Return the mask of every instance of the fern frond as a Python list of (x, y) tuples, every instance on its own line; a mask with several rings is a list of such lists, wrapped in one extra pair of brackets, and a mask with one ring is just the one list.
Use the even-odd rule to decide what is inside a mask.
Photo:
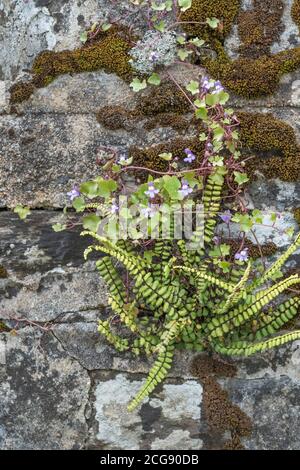
[(128, 406), (128, 411), (132, 411), (155, 389), (155, 387), (165, 379), (172, 365), (174, 353), (174, 345), (169, 345), (167, 349), (162, 353), (158, 355), (157, 359), (154, 364), (149, 373), (145, 383), (134, 399), (131, 402)]
[(207, 329), (210, 333), (209, 337), (212, 338), (220, 337), (232, 330), (246, 323), (249, 319), (257, 314), (265, 306), (280, 295), (285, 290), (289, 287), (299, 282), (298, 276), (294, 275), (289, 278), (284, 280), (268, 289), (264, 292), (264, 296), (260, 295), (259, 297), (254, 298), (254, 302), (249, 305), (240, 305), (232, 311), (219, 317), (214, 317), (207, 325)]
[(203, 197), (203, 201), (206, 221), (205, 219), (204, 238), (205, 244), (210, 244), (214, 235), (215, 227), (217, 223), (217, 216), (220, 211), (221, 203), (222, 185), (216, 183), (212, 177), (214, 175), (210, 175), (204, 190)]
[(236, 285), (234, 288), (233, 292), (228, 296), (228, 298), (225, 303), (220, 309), (218, 313), (223, 313), (227, 311), (230, 308), (237, 304), (237, 303), (243, 296), (245, 292), (243, 290), (249, 278), (251, 270), (252, 264), (251, 266), (251, 262), (249, 262), (247, 267), (242, 278), (241, 279)]
[(234, 285), (232, 285), (221, 280), (216, 277), (193, 268), (189, 268), (185, 266), (174, 266), (174, 269), (189, 273), (192, 273), (196, 275), (196, 277), (202, 278), (204, 280), (208, 281), (212, 284), (217, 286), (227, 291), (232, 293), (234, 290)]
[(247, 356), (251, 355), (281, 346), (287, 343), (300, 339), (300, 330), (296, 330), (298, 331), (291, 332), (281, 335), (276, 336), (264, 341), (256, 342), (252, 343), (243, 341), (235, 342), (228, 346), (224, 346), (223, 344), (219, 343), (214, 343), (214, 348), (216, 352), (226, 355), (235, 356)]
[(254, 284), (256, 285), (260, 285), (269, 280), (280, 270), (287, 260), (300, 246), (300, 233), (296, 238), (294, 242), (293, 242), (282, 256), (268, 269), (258, 281), (259, 282)]
[(118, 335), (115, 334), (111, 332), (109, 321), (103, 321), (99, 321), (98, 331), (105, 336), (106, 340), (114, 346), (118, 351), (123, 352), (129, 349), (129, 343), (127, 339), (122, 338)]
[(294, 318), (298, 313), (300, 305), (300, 297), (294, 297), (289, 299), (283, 303), (275, 310), (264, 315), (260, 314), (259, 318), (255, 325), (255, 333), (251, 333), (247, 336), (250, 341), (257, 340), (261, 340), (265, 337), (269, 336), (273, 334)]

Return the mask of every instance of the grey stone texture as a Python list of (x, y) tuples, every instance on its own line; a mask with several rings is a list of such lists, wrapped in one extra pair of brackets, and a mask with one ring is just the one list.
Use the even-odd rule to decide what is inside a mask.
[[(67, 202), (66, 193), (73, 185), (100, 172), (96, 157), (110, 157), (113, 152), (124, 152), (132, 145), (150, 145), (174, 138), (177, 132), (170, 128), (158, 128), (146, 133), (141, 123), (129, 130), (107, 130), (97, 122), (96, 114), (103, 106), (116, 105), (130, 109), (135, 107), (137, 97), (120, 78), (102, 71), (71, 76), (61, 76), (46, 88), (36, 90), (30, 99), (12, 110), (9, 105), (9, 88), (15, 82), (26, 77), (36, 55), (44, 49), (57, 50), (78, 47), (80, 32), (91, 23), (100, 19), (107, 21), (123, 16), (126, 24), (135, 24), (141, 33), (145, 24), (142, 14), (127, 15), (134, 11), (127, 1), (91, 0), (72, 1), (68, 0), (0, 0), (0, 266), (7, 271), (7, 276), (0, 278), (0, 321), (12, 328), (11, 332), (0, 331), (0, 449), (202, 449), (219, 447), (210, 430), (203, 411), (203, 388), (200, 380), (190, 375), (189, 368), (193, 355), (187, 352), (177, 353), (175, 364), (167, 380), (140, 409), (131, 414), (126, 411), (126, 404), (140, 386), (150, 366), (149, 361), (117, 353), (97, 334), (97, 319), (107, 316), (107, 299), (105, 285), (95, 270), (93, 259), (84, 264), (82, 254), (89, 241), (80, 238), (78, 231), (54, 233), (50, 225), (60, 221), (61, 210)], [(300, 365), (300, 342), (252, 359), (236, 361), (237, 376), (219, 381), (234, 402), (253, 420), (253, 433), (242, 441), (246, 449), (299, 449)], [(269, 112), (292, 125), (300, 139), (300, 72), (284, 75), (278, 90), (273, 96), (251, 101), (233, 97), (232, 104), (236, 109)], [(282, 224), (293, 224), (291, 209), (300, 205), (300, 183), (285, 183), (277, 179), (266, 181), (262, 176), (249, 188), (249, 197), (255, 205), (265, 210), (272, 209), (282, 214)], [(297, 30), (289, 15), (291, 0), (286, 0), (285, 29), (274, 52), (300, 43)], [(34, 209), (29, 223), (20, 221), (9, 209), (18, 203), (27, 204)], [(188, 75), (182, 66), (174, 66), (172, 72), (181, 84), (200, 72), (192, 68)], [(234, 54), (238, 44), (235, 28), (226, 47)], [(284, 238), (275, 242), (282, 247), (288, 243)], [(264, 240), (267, 234), (265, 230), (258, 235)]]

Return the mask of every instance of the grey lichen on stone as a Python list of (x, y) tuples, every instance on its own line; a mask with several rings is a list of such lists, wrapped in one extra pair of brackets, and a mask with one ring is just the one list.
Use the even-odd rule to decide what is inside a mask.
[(150, 74), (158, 66), (168, 66), (175, 62), (177, 50), (177, 46), (176, 33), (173, 31), (167, 31), (163, 33), (151, 30), (147, 32), (141, 40), (137, 42), (136, 46), (132, 48), (130, 54), (132, 58), (132, 67), (138, 72), (144, 74)]

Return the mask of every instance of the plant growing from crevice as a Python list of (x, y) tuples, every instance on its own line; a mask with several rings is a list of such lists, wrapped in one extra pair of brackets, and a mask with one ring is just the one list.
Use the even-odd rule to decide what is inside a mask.
[[(70, 218), (53, 228), (57, 231), (83, 224), (82, 236), (90, 236), (95, 241), (85, 252), (86, 259), (92, 251), (99, 255), (96, 265), (109, 290), (110, 318), (99, 321), (99, 331), (119, 352), (130, 351), (136, 355), (145, 354), (155, 360), (145, 384), (129, 406), (130, 411), (140, 404), (166, 376), (171, 367), (176, 349), (207, 350), (231, 356), (255, 354), (300, 338), (299, 330), (276, 334), (284, 325), (297, 315), (300, 304), (300, 297), (293, 287), (300, 283), (298, 274), (284, 278), (281, 269), (290, 255), (300, 246), (300, 236), (296, 237), (289, 249), (267, 268), (250, 258), (245, 243), (247, 233), (254, 232), (255, 225), (263, 223), (262, 213), (256, 210), (251, 211), (244, 205), (243, 186), (248, 179), (244, 170), (245, 162), (241, 161), (237, 118), (232, 109), (225, 107), (229, 97), (220, 83), (204, 78), (199, 82), (191, 81), (187, 86), (186, 92), (195, 110), (195, 117), (203, 122), (204, 131), (198, 137), (204, 144), (205, 156), (198, 168), (190, 168), (195, 159), (194, 153), (187, 148), (180, 162), (170, 153), (163, 153), (158, 156), (168, 164), (167, 172), (151, 170), (147, 181), (128, 193), (122, 175), (146, 169), (135, 165), (133, 160), (121, 154), (116, 161), (108, 161), (101, 176), (75, 187), (69, 194), (73, 207), (82, 219), (71, 213)], [(229, 245), (223, 242), (218, 221), (228, 228), (229, 234), (233, 223), (240, 229), (239, 249), (233, 254)], [(187, 236), (177, 236), (177, 217), (187, 209), (193, 229)], [(203, 219), (195, 225), (195, 200), (201, 205)], [(277, 216), (271, 216), (274, 225)], [(162, 232), (167, 225), (168, 231)]]

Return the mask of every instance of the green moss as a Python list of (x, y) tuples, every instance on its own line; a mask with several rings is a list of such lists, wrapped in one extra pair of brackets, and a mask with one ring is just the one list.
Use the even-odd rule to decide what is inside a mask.
[(67, 50), (59, 52), (48, 51), (44, 51), (38, 55), (33, 64), (32, 71), (33, 75), (32, 82), (26, 83), (20, 82), (14, 85), (11, 89), (11, 103), (19, 103), (29, 98), (35, 88), (45, 87), (60, 75), (71, 73), (90, 72), (102, 69), (109, 73), (115, 73), (124, 80), (130, 81), (132, 76), (132, 70), (129, 61), (128, 51), (130, 50), (131, 46), (130, 40), (124, 36), (124, 30), (120, 31), (113, 28), (106, 35), (102, 35), (97, 42), (71, 51)]
[(247, 171), (251, 174), (258, 170), (267, 177), (272, 178), (279, 178), (284, 181), (295, 181), (299, 179), (300, 175), (300, 152), (295, 133), (292, 127), (269, 114), (239, 112), (237, 115), (240, 121), (241, 133), (241, 140), (245, 151), (248, 147), (249, 153), (256, 152), (257, 157), (247, 162)]
[(296, 221), (299, 225), (300, 227), (300, 207), (296, 208), (295, 208), (293, 212), (294, 213), (294, 217)]
[(298, 25), (300, 32), (300, 0), (294, 0), (292, 7), (291, 13), (293, 21)]
[[(187, 22), (184, 26), (184, 30), (191, 36), (202, 36), (206, 35), (211, 38), (217, 37), (222, 39), (230, 33), (232, 27), (241, 5), (241, 0), (193, 0), (191, 8), (182, 14), (181, 13), (180, 21)], [(208, 17), (215, 17), (222, 20), (222, 28), (217, 31), (212, 30), (210, 27), (203, 25)], [(188, 22), (192, 22), (189, 25)]]
[(11, 331), (9, 327), (4, 323), (1, 320), (0, 322), (0, 333), (4, 332), (8, 332)]
[(298, 69), (300, 65), (300, 48), (296, 48), (291, 50), (278, 53), (271, 56), (264, 55), (256, 59), (241, 57), (233, 61), (229, 60), (215, 60), (209, 59), (204, 61), (204, 65), (213, 77), (222, 81), (225, 86), (231, 91), (241, 96), (248, 98), (254, 98), (271, 94), (275, 91), (281, 78), (285, 73), (289, 73)]
[[(222, 81), (230, 91), (247, 98), (252, 98), (272, 94), (276, 89), (283, 74), (291, 72), (299, 68), (300, 64), (300, 47), (274, 54), (270, 54), (270, 47), (279, 37), (283, 29), (282, 18), (284, 4), (282, 0), (266, 0), (262, 2), (258, 0), (254, 0), (252, 10), (242, 11), (238, 14), (240, 6), (240, 1), (233, 1), (229, 3), (225, 0), (194, 0), (192, 8), (182, 15), (182, 20), (203, 23), (208, 16), (215, 16), (223, 20), (223, 28), (222, 33), (211, 31), (201, 24), (185, 24), (185, 31), (192, 36), (201, 36), (207, 38), (211, 47), (217, 53), (217, 58), (203, 58), (201, 64), (205, 66), (212, 77)], [(241, 57), (235, 60), (231, 60), (226, 53), (222, 43), (224, 38), (230, 31), (236, 16), (238, 20), (238, 31), (242, 42), (240, 49)], [(293, 7), (293, 19), (300, 24), (299, 4), (300, 0), (295, 0)]]
[(7, 271), (4, 266), (0, 265), (0, 279), (3, 279), (8, 277), (8, 275)]

